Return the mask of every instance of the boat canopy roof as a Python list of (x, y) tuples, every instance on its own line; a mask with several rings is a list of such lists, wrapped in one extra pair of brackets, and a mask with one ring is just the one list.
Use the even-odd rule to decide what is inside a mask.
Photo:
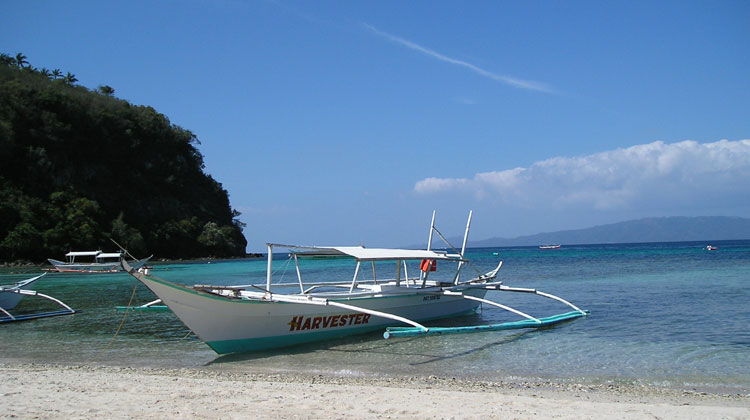
[(437, 251), (382, 248), (367, 248), (360, 246), (343, 246), (325, 247), (295, 246), (276, 244), (269, 244), (273, 246), (279, 246), (291, 248), (292, 253), (304, 253), (312, 250), (314, 255), (343, 256), (349, 256), (361, 261), (390, 260), (420, 260), (424, 259), (447, 260), (452, 260), (456, 261), (461, 260), (461, 256), (457, 254), (449, 254), (444, 251)]
[(99, 258), (120, 258), (122, 254), (118, 252), (116, 253), (101, 253), (96, 256)]
[(67, 257), (86, 256), (97, 256), (101, 254), (103, 252), (100, 250), (96, 251), (80, 251), (70, 252), (64, 255)]

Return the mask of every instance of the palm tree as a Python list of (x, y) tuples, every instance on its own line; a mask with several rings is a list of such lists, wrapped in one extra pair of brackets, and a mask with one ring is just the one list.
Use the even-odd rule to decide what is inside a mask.
[(103, 85), (98, 87), (98, 89), (101, 94), (108, 96), (113, 96), (115, 91), (115, 89), (107, 85)]
[(43, 68), (38, 72), (42, 75), (50, 79), (51, 73), (48, 69), (44, 68)]
[(66, 84), (71, 85), (78, 81), (78, 80), (75, 76), (69, 72), (68, 71), (66, 75), (63, 79), (63, 80)]
[(28, 57), (19, 52), (16, 56), (15, 59), (15, 63), (17, 67), (22, 68), (26, 65), (30, 64), (26, 60)]
[(6, 54), (2, 53), (1, 55), (0, 53), (0, 64), (11, 66), (9, 65), (15, 65), (15, 59), (12, 57)]
[(52, 72), (52, 77), (55, 79), (61, 78), (62, 76), (62, 72), (59, 70), (61, 69), (54, 69)]

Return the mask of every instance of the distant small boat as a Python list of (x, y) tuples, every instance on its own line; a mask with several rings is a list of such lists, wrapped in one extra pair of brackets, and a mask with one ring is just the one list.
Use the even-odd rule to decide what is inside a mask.
[(548, 249), (557, 249), (561, 248), (561, 245), (557, 244), (559, 245), (541, 245), (540, 244), (539, 249), (547, 250)]
[[(121, 271), (121, 267), (120, 263), (124, 260), (124, 253), (120, 252), (110, 253), (105, 253), (100, 250), (95, 251), (75, 251), (66, 253), (66, 262), (53, 259), (47, 259), (54, 267), (49, 271), (83, 273), (113, 273)], [(130, 262), (131, 267), (136, 267), (140, 268), (148, 262), (152, 256)], [(80, 257), (86, 260), (87, 261), (80, 261)], [(78, 262), (75, 258), (79, 258)]]
[(710, 245), (707, 245), (705, 249), (709, 251), (718, 250), (718, 247)]

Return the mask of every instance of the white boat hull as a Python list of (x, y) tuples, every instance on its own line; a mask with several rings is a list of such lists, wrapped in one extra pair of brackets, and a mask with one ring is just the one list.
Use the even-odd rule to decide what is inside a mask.
[(15, 286), (0, 288), (0, 308), (10, 311), (15, 308), (20, 301), (25, 295), (14, 291), (15, 290), (28, 290), (35, 281), (43, 276), (38, 276), (20, 283)]
[[(101, 274), (106, 273), (114, 273), (122, 271), (120, 261), (101, 263), (69, 263), (53, 259), (47, 259), (53, 267), (50, 271), (77, 273), (97, 273)], [(139, 269), (149, 261), (151, 257), (148, 257), (140, 260), (129, 262), (129, 265), (135, 269)]]
[[(222, 297), (138, 273), (137, 277), (165, 303), (186, 326), (190, 328), (197, 336), (219, 354), (262, 350), (356, 334), (382, 329), (388, 326), (404, 325), (397, 321), (363, 313), (358, 313), (337, 307), (296, 303), (276, 302)], [(425, 294), (423, 289), (419, 294), (410, 292), (394, 296), (375, 296), (341, 299), (341, 303), (400, 316), (416, 321), (422, 321), (450, 317), (472, 312), (479, 306), (478, 302), (456, 297), (433, 294)], [(480, 289), (473, 289), (465, 293), (482, 298), (487, 291)]]
[(15, 308), (20, 301), (25, 295), (11, 291), (0, 291), (0, 308), (7, 310), (11, 310)]

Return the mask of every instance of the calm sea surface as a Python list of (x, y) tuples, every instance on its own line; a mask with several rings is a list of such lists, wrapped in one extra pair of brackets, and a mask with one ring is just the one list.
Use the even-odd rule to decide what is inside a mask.
[[(467, 255), (478, 270), (489, 271), (501, 258), (504, 262), (499, 278), (508, 286), (536, 288), (562, 297), (591, 312), (590, 316), (540, 331), (508, 331), (384, 340), (382, 332), (261, 353), (219, 356), (192, 335), (170, 312), (117, 313), (114, 306), (127, 305), (135, 288), (133, 304), (142, 304), (156, 298), (127, 274), (79, 275), (52, 273), (36, 283), (34, 290), (57, 297), (81, 312), (74, 315), (0, 325), (0, 357), (4, 361), (167, 367), (204, 367), (210, 369), (297, 371), (367, 376), (400, 375), (459, 377), (493, 380), (536, 378), (589, 383), (632, 383), (723, 392), (750, 392), (750, 241), (716, 241), (717, 251), (705, 251), (706, 243), (666, 243), (566, 246), (556, 251), (529, 247), (469, 249)], [(266, 260), (238, 260), (225, 262), (156, 265), (154, 275), (189, 284), (235, 284), (265, 283)], [(568, 312), (567, 306), (536, 296), (491, 291), (487, 297), (539, 317)], [(349, 281), (353, 273), (353, 262), (344, 259), (302, 261), (302, 275), (311, 282), (332, 274)], [(477, 314), (432, 325), (473, 325), (518, 320), (517, 316), (486, 305)], [(274, 260), (274, 281), (295, 281), (296, 274), (284, 256)], [(29, 296), (19, 303), (18, 312), (54, 307)], [(31, 276), (27, 274), (0, 274), (0, 285)], [(445, 263), (435, 274), (449, 276), (453, 268)], [(464, 269), (464, 277), (474, 273), (471, 268)], [(417, 274), (417, 265), (408, 268), (411, 274)]]

